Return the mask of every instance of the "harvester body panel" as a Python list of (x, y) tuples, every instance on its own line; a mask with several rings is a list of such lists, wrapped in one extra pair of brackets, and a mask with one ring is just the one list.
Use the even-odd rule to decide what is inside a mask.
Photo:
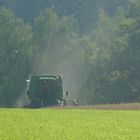
[(30, 77), (28, 81), (27, 91), (26, 92), (29, 98), (30, 102), (28, 105), (30, 107), (44, 107), (58, 105), (56, 104), (60, 103), (58, 102), (63, 100), (63, 96), (62, 81), (62, 77), (60, 76), (54, 76), (38, 75), (30, 75)]

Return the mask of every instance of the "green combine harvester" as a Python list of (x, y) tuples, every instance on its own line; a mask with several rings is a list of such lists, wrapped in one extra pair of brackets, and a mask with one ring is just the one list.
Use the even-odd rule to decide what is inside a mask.
[(59, 104), (63, 102), (64, 102), (63, 96), (62, 81), (62, 77), (58, 75), (56, 76), (37, 75), (30, 75), (29, 78), (29, 80), (27, 80), (27, 87), (26, 94), (28, 95), (28, 99), (25, 105), (25, 107), (38, 108), (43, 107), (54, 106)]

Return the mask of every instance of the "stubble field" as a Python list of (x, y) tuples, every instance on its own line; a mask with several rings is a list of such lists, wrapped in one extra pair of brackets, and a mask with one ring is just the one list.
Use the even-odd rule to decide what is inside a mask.
[(132, 111), (127, 110), (123, 111), (104, 110), (86, 109), (62, 109), (55, 108), (51, 109), (0, 109), (0, 140), (140, 140), (140, 111)]

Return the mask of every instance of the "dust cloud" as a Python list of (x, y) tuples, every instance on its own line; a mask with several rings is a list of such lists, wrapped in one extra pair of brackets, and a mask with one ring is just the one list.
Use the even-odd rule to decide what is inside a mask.
[(68, 52), (64, 52), (61, 54), (61, 58), (56, 56), (60, 56), (57, 54), (59, 53), (54, 51), (48, 53), (47, 48), (46, 51), (44, 51), (36, 57), (33, 69), (33, 74), (37, 74), (54, 75), (61, 75), (63, 78), (63, 94), (64, 98), (66, 97), (65, 95), (66, 91), (69, 91), (68, 99), (69, 105), (71, 105), (73, 101), (73, 99), (76, 99), (80, 105), (80, 100), (79, 98), (81, 93), (80, 92), (83, 87), (84, 83), (85, 81), (86, 83), (87, 73), (88, 73), (86, 69), (87, 67), (83, 64), (82, 60), (78, 57), (79, 50), (75, 49), (70, 53)]

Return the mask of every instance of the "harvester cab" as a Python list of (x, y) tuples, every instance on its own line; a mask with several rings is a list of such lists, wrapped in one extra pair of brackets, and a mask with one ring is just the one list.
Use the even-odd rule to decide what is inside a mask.
[(57, 105), (63, 101), (63, 97), (62, 80), (62, 76), (56, 75), (56, 76), (38, 75), (30, 75), (29, 78), (29, 80), (26, 80), (27, 84), (27, 88), (26, 93), (28, 96), (28, 100), (25, 106), (28, 107), (36, 108), (43, 107), (53, 106)]

